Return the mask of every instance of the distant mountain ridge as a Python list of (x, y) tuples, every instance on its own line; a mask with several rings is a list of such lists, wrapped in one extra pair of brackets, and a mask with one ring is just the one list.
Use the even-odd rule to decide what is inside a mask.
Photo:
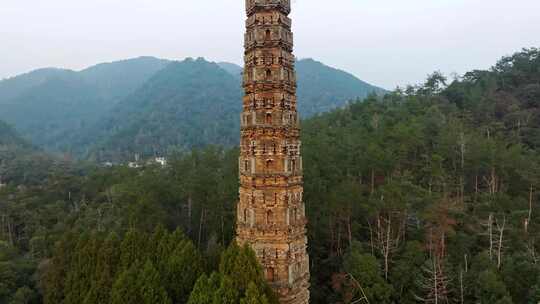
[(349, 101), (357, 99), (363, 99), (371, 94), (381, 95), (387, 92), (384, 89), (371, 85), (344, 71), (330, 67), (312, 59), (304, 59), (296, 61), (296, 68), (298, 81), (298, 87), (297, 94), (299, 111), (302, 117), (309, 117), (319, 113), (328, 111), (345, 106)]
[[(212, 63), (201, 58), (174, 62), (151, 57), (140, 57), (132, 59), (95, 65), (79, 72), (56, 69), (44, 69), (5, 80), (0, 82), (0, 118), (15, 126), (20, 133), (37, 145), (53, 151), (98, 159), (105, 157), (122, 158), (135, 154), (162, 154), (171, 149), (185, 149), (211, 144), (231, 145), (236, 143), (238, 136), (238, 114), (241, 108), (242, 89), (241, 84), (242, 67), (228, 62)], [(343, 71), (337, 70), (311, 59), (297, 61), (298, 97), (299, 109), (303, 118), (344, 106), (351, 100), (365, 97), (372, 93), (381, 94), (384, 90), (370, 85)]]
[(58, 69), (44, 69), (8, 79), (0, 82), (0, 118), (15, 126), (22, 135), (38, 145), (54, 151), (61, 151), (70, 145), (72, 139), (77, 137), (79, 131), (94, 123), (112, 108), (115, 104), (144, 83), (154, 74), (168, 64), (168, 61), (151, 57), (141, 57), (133, 59), (97, 65), (78, 72)]
[(236, 144), (236, 134), (239, 127), (238, 114), (241, 110), (239, 80), (213, 63), (200, 58), (196, 60), (190, 59), (179, 62), (173, 62), (153, 77), (143, 86), (114, 107), (108, 116), (98, 122), (86, 135), (90, 137), (80, 144), (97, 143), (90, 149), (90, 157), (99, 160), (119, 160), (129, 158), (136, 154), (145, 155), (164, 155), (171, 149), (184, 150), (209, 144), (229, 146)]
[(5, 79), (0, 81), (0, 104), (3, 104), (17, 97), (27, 91), (45, 82), (51, 78), (56, 77), (62, 74), (67, 73), (71, 73), (72, 71), (63, 69), (51, 68), (44, 68), (42, 69), (34, 70), (34, 71), (17, 76)]

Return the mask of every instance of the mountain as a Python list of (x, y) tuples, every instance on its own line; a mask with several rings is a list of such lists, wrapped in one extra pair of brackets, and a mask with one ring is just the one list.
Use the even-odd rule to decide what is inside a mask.
[[(144, 155), (165, 154), (170, 148), (185, 149), (211, 144), (233, 145), (238, 142), (238, 114), (241, 108), (242, 89), (241, 84), (242, 67), (228, 62), (211, 63), (202, 59), (173, 62), (150, 57), (139, 58), (96, 65), (80, 72), (50, 69), (40, 70), (0, 82), (0, 118), (12, 124), (33, 143), (50, 151), (67, 152), (79, 157), (88, 156), (97, 159), (113, 159), (132, 158), (135, 152)], [(311, 59), (297, 61), (298, 102), (301, 115), (307, 117), (346, 105), (349, 101), (365, 97), (372, 93), (381, 94), (384, 90), (368, 84), (345, 72), (330, 67)]]
[(141, 85), (156, 72), (164, 67), (168, 61), (150, 57), (143, 57), (133, 59), (97, 65), (79, 72), (67, 70), (49, 69), (40, 70), (6, 80), (0, 81), (0, 118), (16, 126), (23, 135), (34, 143), (47, 149), (57, 151), (65, 149), (81, 130), (94, 123), (106, 113), (119, 101)]
[(143, 84), (158, 71), (162, 69), (170, 63), (170, 61), (153, 57), (138, 57), (138, 58), (99, 64), (83, 70), (79, 73), (85, 82), (97, 88), (104, 98), (109, 100), (118, 101), (131, 93)]
[(13, 127), (2, 121), (0, 121), (0, 149), (10, 146), (27, 147), (30, 145), (18, 135)]
[(5, 184), (33, 184), (42, 182), (51, 171), (52, 166), (58, 161), (41, 151), (25, 140), (17, 133), (13, 127), (0, 120), (0, 188)]
[(241, 110), (241, 93), (239, 80), (214, 63), (199, 59), (187, 59), (181, 62), (173, 62), (113, 108), (109, 115), (102, 119), (83, 136), (81, 146), (90, 145), (93, 159), (108, 160), (119, 160), (133, 157), (135, 153), (146, 155), (166, 154), (170, 148), (174, 148), (182, 150), (212, 144), (230, 146), (235, 144), (239, 127), (238, 116)]
[(297, 94), (299, 111), (302, 117), (309, 117), (319, 113), (328, 111), (345, 106), (349, 101), (357, 99), (363, 99), (371, 94), (385, 94), (385, 90), (369, 84), (346, 72), (327, 66), (320, 62), (310, 59), (303, 59), (296, 62), (297, 79), (298, 87)]
[(229, 73), (238, 78), (241, 79), (243, 70), (243, 67), (240, 66), (233, 63), (223, 62), (219, 62), (218, 65), (220, 67)]
[[(239, 116), (241, 109), (241, 67), (230, 63), (211, 63), (201, 58), (196, 60), (189, 59), (182, 62), (176, 62), (159, 72), (145, 84), (114, 107), (109, 116), (99, 121), (94, 129), (90, 129), (86, 135), (81, 137), (82, 142), (73, 146), (87, 147), (87, 151), (74, 151), (78, 154), (90, 152), (91, 158), (101, 160), (112, 160), (133, 159), (135, 154), (146, 156), (167, 154), (170, 149), (186, 150), (211, 144), (230, 146), (238, 144)], [(372, 93), (380, 93), (384, 91), (359, 80), (348, 73), (331, 68), (313, 60), (298, 60), (299, 103), (301, 113), (308, 116), (346, 105), (349, 100), (362, 98)]]
[(25, 92), (47, 81), (48, 79), (62, 75), (71, 73), (71, 71), (67, 70), (52, 68), (44, 68), (14, 77), (6, 79), (0, 81), (0, 104), (3, 104), (19, 96)]

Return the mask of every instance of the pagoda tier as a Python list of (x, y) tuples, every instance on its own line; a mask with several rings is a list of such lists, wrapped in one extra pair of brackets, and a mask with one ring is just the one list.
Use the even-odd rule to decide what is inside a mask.
[(306, 223), (305, 206), (303, 200), (303, 167), (301, 154), (300, 123), (297, 111), (295, 61), (293, 54), (293, 38), (289, 15), (291, 6), (289, 0), (247, 0), (246, 5), (245, 64), (243, 83), (245, 93), (241, 118), (241, 136), (239, 164), (240, 179), (239, 202), (237, 208), (237, 240), (239, 244), (249, 244), (254, 250), (263, 267), (268, 281), (283, 304), (309, 304), (309, 258), (307, 252)]

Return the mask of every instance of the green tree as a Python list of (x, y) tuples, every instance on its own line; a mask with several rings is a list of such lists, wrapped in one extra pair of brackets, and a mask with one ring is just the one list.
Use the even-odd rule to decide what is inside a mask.
[(142, 299), (140, 295), (138, 279), (138, 269), (141, 265), (134, 264), (129, 268), (120, 273), (118, 277), (115, 281), (112, 288), (111, 295), (111, 304), (124, 304), (141, 303)]
[(370, 302), (379, 303), (391, 303), (391, 298), (393, 291), (392, 286), (387, 283), (382, 276), (380, 264), (374, 256), (367, 254), (362, 254), (356, 246), (352, 247), (344, 259), (343, 266), (343, 271), (351, 276), (355, 284), (360, 284), (354, 288), (361, 288), (363, 291), (361, 296), (365, 295)]
[(232, 280), (228, 276), (222, 277), (219, 289), (217, 291), (214, 295), (213, 304), (234, 304), (238, 303), (239, 293), (233, 286)]
[(269, 302), (265, 295), (260, 293), (257, 287), (254, 283), (250, 283), (246, 292), (245, 298), (241, 299), (240, 304), (268, 304)]
[(214, 286), (211, 281), (207, 275), (203, 274), (197, 281), (190, 295), (189, 299), (187, 303), (190, 304), (213, 304), (214, 299), (215, 291), (218, 287), (218, 285)]
[(229, 247), (222, 255), (220, 266), (220, 273), (231, 278), (234, 288), (240, 292), (240, 294), (244, 294), (251, 282), (256, 285), (259, 291), (266, 292), (267, 288), (266, 282), (265, 282), (262, 269), (253, 251), (247, 246), (240, 247), (233, 243)]
[(140, 272), (137, 278), (138, 282), (137, 288), (140, 294), (142, 304), (168, 304), (172, 303), (165, 289), (162, 284), (160, 276), (150, 260), (148, 260)]
[(145, 239), (146, 235), (135, 229), (130, 229), (124, 236), (123, 240), (120, 247), (120, 263), (122, 269), (127, 269), (132, 265), (138, 263), (143, 263), (147, 254), (146, 249), (146, 241)]
[(167, 266), (163, 274), (164, 278), (164, 282), (171, 299), (176, 303), (185, 303), (188, 299), (190, 293), (198, 278), (203, 272), (203, 260), (199, 253), (191, 241), (184, 241), (177, 245), (177, 248), (169, 255), (167, 262)]
[(119, 253), (118, 248), (120, 244), (117, 234), (113, 232), (109, 234), (107, 238), (101, 247), (97, 256), (96, 269), (96, 278), (92, 283), (92, 287), (90, 291), (90, 296), (87, 296), (88, 304), (95, 303), (109, 303), (111, 291), (119, 264)]
[(10, 304), (25, 304), (36, 303), (36, 302), (39, 297), (36, 291), (33, 290), (26, 286), (22, 287), (17, 289), (17, 290), (11, 299), (9, 303)]

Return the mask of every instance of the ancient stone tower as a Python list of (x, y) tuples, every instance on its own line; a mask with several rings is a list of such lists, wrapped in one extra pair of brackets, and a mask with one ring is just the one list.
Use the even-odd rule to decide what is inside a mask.
[(292, 54), (293, 46), (293, 36), (291, 30), (291, 21), (288, 17), (291, 8), (289, 0), (246, 0), (247, 15), (245, 41), (245, 58), (243, 111), (241, 115), (241, 152), (239, 160), (240, 172), (240, 198), (237, 210), (237, 240), (239, 244), (249, 243), (255, 251), (264, 269), (267, 279), (273, 287), (280, 299), (280, 303), (293, 304), (309, 302), (309, 258), (307, 254), (306, 220), (303, 199), (302, 160), (300, 152), (301, 143), (299, 139), (300, 132), (296, 98), (295, 58)]

